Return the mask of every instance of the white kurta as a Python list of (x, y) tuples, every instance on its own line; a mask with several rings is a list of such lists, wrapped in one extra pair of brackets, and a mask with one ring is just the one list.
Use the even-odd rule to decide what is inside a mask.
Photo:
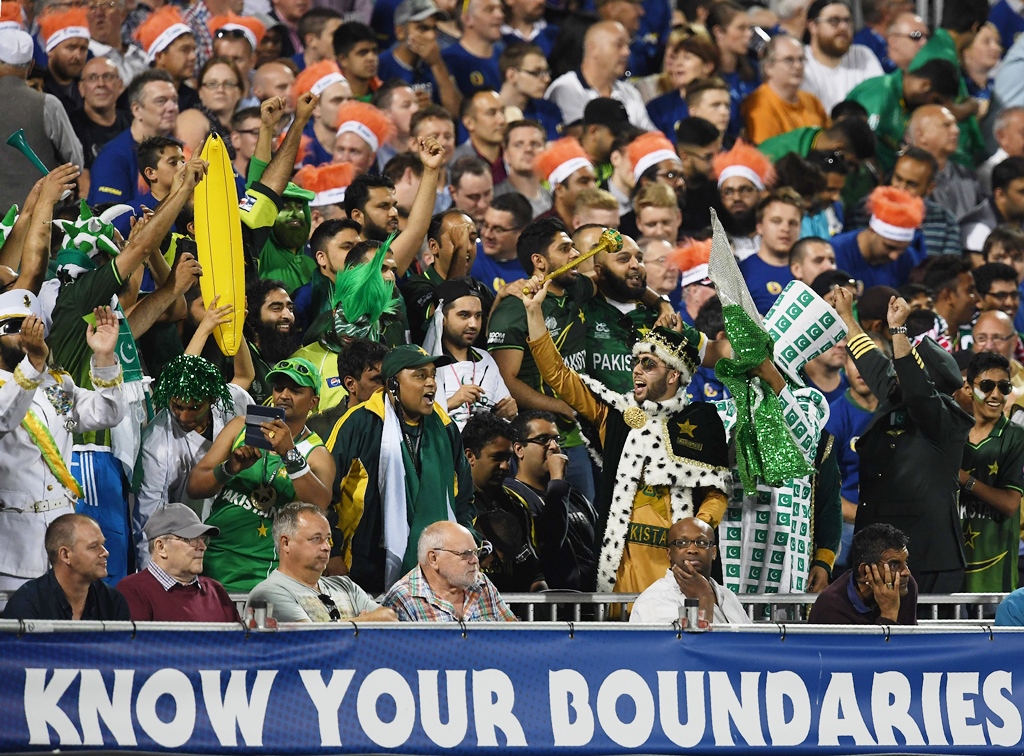
[[(634, 604), (630, 614), (629, 622), (644, 624), (670, 624), (680, 618), (686, 596), (681, 591), (670, 568), (664, 577), (658, 580), (641, 593)], [(748, 624), (752, 623), (738, 598), (733, 593), (709, 578), (708, 580), (716, 596), (716, 605), (713, 613), (712, 624)]]
[(20, 425), (29, 409), (46, 425), (66, 465), (70, 468), (72, 453), (72, 433), (108, 429), (118, 424), (124, 416), (125, 407), (120, 380), (121, 364), (99, 368), (93, 363), (91, 371), (94, 382), (118, 382), (113, 386), (88, 390), (77, 387), (67, 373), (39, 373), (26, 357), (19, 365), (24, 378), (33, 382), (42, 381), (36, 390), (28, 390), (19, 385), (12, 372), (0, 370), (0, 526), (0, 574), (25, 579), (37, 577), (45, 573), (48, 568), (43, 542), (46, 528), (57, 517), (74, 511), (77, 499), (53, 474), (27, 432)]
[[(149, 563), (148, 542), (143, 529), (150, 516), (163, 504), (169, 502), (184, 503), (193, 508), (203, 520), (208, 514), (214, 498), (193, 500), (187, 496), (186, 488), (189, 475), (198, 462), (207, 454), (213, 442), (195, 431), (184, 431), (168, 410), (163, 408), (143, 432), (139, 463), (142, 469), (142, 476), (132, 520), (139, 568), (144, 568)], [(245, 414), (247, 406), (254, 403), (249, 394), (235, 384), (228, 384), (234, 403), (226, 409), (218, 404), (211, 409), (213, 428), (212, 439), (216, 438), (226, 424), (236, 417)]]

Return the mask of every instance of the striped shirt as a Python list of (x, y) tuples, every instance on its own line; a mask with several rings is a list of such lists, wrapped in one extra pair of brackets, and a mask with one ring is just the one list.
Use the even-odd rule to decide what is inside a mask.
[(480, 582), (475, 586), (465, 590), (461, 616), (452, 603), (435, 595), (426, 579), (421, 567), (417, 566), (392, 586), (381, 603), (395, 611), (400, 621), (468, 622), (473, 621), (518, 621), (487, 576), (480, 573)]

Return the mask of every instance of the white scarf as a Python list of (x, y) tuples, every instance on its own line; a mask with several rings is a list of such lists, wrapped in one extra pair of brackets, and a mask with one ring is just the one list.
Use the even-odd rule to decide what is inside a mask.
[(597, 589), (600, 593), (613, 591), (621, 561), (634, 503), (641, 479), (648, 485), (669, 487), (671, 494), (671, 518), (674, 522), (696, 514), (691, 492), (694, 487), (715, 487), (722, 491), (730, 491), (731, 475), (728, 468), (714, 468), (676, 455), (672, 452), (667, 419), (689, 404), (682, 387), (673, 398), (663, 402), (646, 401), (638, 405), (632, 394), (619, 394), (611, 391), (601, 383), (585, 375), (579, 376), (598, 398), (619, 413), (640, 406), (647, 418), (642, 428), (631, 428), (618, 460), (605, 460), (607, 464), (615, 464), (617, 472), (598, 564)]

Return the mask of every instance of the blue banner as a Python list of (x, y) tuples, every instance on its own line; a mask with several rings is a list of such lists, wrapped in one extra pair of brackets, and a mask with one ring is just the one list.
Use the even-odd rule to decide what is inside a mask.
[(719, 632), (690, 635), (658, 630), (538, 629), (483, 630), (401, 628), (263, 633), (184, 631), (0, 634), (0, 751), (103, 749), (197, 753), (244, 752), (286, 754), (346, 753), (475, 754), (482, 749), (511, 748), (520, 754), (587, 753), (703, 754), (727, 745), (735, 752), (899, 753), (1004, 753), (1021, 745), (1024, 690), (1018, 686), (1024, 657), (1024, 634), (986, 632), (867, 635)]

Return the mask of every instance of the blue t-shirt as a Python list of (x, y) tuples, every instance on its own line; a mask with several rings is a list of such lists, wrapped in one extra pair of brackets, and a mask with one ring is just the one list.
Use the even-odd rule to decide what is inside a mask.
[(902, 255), (894, 261), (881, 265), (870, 265), (860, 251), (857, 241), (857, 236), (860, 230), (854, 230), (831, 237), (830, 242), (835, 252), (837, 268), (850, 273), (854, 279), (862, 282), (865, 289), (881, 285), (897, 288), (907, 283), (910, 271), (927, 258), (922, 237), (919, 231), (915, 234), (915, 239)]
[(816, 389), (822, 393), (829, 404), (841, 397), (849, 387), (849, 382), (844, 372), (840, 372), (840, 383), (833, 391), (827, 391), (814, 383), (806, 373), (800, 372), (807, 385)]
[(888, 42), (882, 35), (870, 27), (864, 26), (853, 36), (853, 43), (862, 45), (868, 47), (877, 57), (885, 73), (890, 73), (897, 68), (896, 64), (888, 57)]
[(528, 278), (517, 258), (506, 261), (497, 261), (483, 252), (482, 247), (478, 245), (476, 257), (470, 272), (471, 276), (481, 282), (490, 290), (496, 294), (507, 283), (518, 280)]
[[(559, 27), (548, 24), (545, 28), (540, 31), (532, 40), (528, 40), (529, 43), (536, 45), (542, 49), (545, 58), (550, 58), (552, 53), (553, 48), (559, 34)], [(516, 43), (521, 43), (527, 40), (514, 33), (507, 33), (502, 35), (502, 42), (506, 47)]]
[(88, 204), (92, 206), (105, 203), (125, 203), (140, 198), (144, 192), (139, 187), (141, 177), (139, 172), (137, 156), (137, 145), (129, 128), (114, 138), (104, 146), (97, 156), (91, 170)]
[(304, 53), (300, 52), (291, 57), (291, 61), (295, 64), (299, 73), (300, 73), (304, 70), (306, 66), (305, 62)]
[(740, 107), (745, 98), (753, 92), (761, 83), (754, 66), (755, 72), (751, 80), (743, 80), (738, 69), (730, 74), (718, 73), (719, 77), (723, 79), (729, 88), (731, 105), (729, 126), (728, 124), (725, 135), (735, 137), (739, 134), (744, 125)]
[(421, 60), (411, 68), (394, 56), (394, 47), (383, 52), (379, 55), (378, 77), (385, 81), (396, 78), (406, 82), (415, 91), (426, 91), (431, 100), (436, 104), (440, 104), (440, 97), (436, 79), (428, 65)]
[(849, 501), (856, 503), (859, 499), (859, 456), (855, 447), (857, 441), (867, 427), (873, 414), (855, 402), (848, 391), (844, 391), (839, 397), (830, 403), (830, 416), (825, 428), (835, 437), (833, 448), (836, 453), (842, 480), (841, 495)]
[(675, 144), (676, 140), (676, 126), (678, 122), (688, 117), (688, 106), (678, 90), (674, 90), (653, 99), (647, 104), (648, 114), (655, 125), (660, 130)]
[(490, 58), (479, 58), (468, 51), (460, 44), (455, 44), (442, 51), (442, 57), (463, 96), (469, 97), (479, 91), (493, 90), (500, 91), (502, 79), (498, 64), (499, 56), (502, 51), (502, 45), (496, 45), (493, 54)]
[(324, 148), (319, 141), (315, 133), (313, 122), (309, 121), (303, 131), (303, 135), (310, 138), (308, 145), (308, 151), (302, 161), (302, 165), (312, 165), (316, 166), (333, 162), (333, 155)]
[(1008, 50), (1013, 44), (1017, 35), (1024, 31), (1024, 18), (1011, 7), (1006, 0), (1000, 0), (990, 8), (989, 21), (993, 23), (999, 31), (1004, 51)]
[(763, 261), (759, 256), (755, 254), (740, 262), (739, 267), (759, 313), (766, 315), (787, 284), (794, 279), (788, 265), (776, 266)]
[(694, 375), (690, 383), (686, 388), (687, 398), (692, 402), (712, 402), (729, 398), (731, 394), (722, 382), (718, 380), (713, 368), (705, 367), (700, 367)]
[(535, 120), (544, 126), (548, 140), (557, 140), (562, 136), (560, 129), (563, 122), (562, 114), (558, 106), (548, 100), (540, 99), (530, 99), (523, 111), (523, 118)]
[[(396, 40), (394, 25), (394, 14), (401, 0), (374, 0), (370, 26), (376, 31), (380, 49), (386, 49)], [(388, 77), (378, 74), (385, 82)]]

